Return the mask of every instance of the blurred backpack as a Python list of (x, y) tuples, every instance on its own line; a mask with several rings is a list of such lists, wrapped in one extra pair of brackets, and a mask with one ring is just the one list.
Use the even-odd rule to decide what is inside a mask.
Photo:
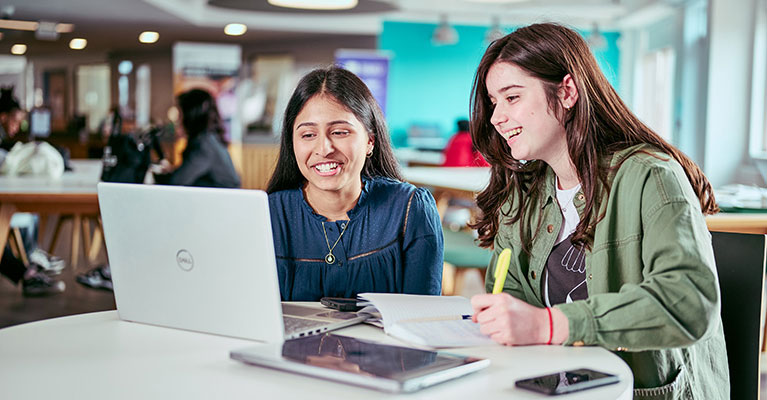
[(137, 137), (121, 132), (121, 119), (117, 113), (113, 121), (111, 134), (105, 147), (102, 162), (102, 171), (101, 180), (107, 182), (136, 183), (143, 183), (151, 161), (151, 148), (156, 151), (159, 158), (163, 159), (163, 153), (157, 137), (163, 130), (155, 127)]

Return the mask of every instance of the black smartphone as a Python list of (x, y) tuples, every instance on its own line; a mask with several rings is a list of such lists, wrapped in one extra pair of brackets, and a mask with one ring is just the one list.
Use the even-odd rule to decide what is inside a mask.
[(320, 299), (320, 303), (325, 306), (331, 308), (341, 311), (358, 311), (363, 307), (357, 306), (357, 299), (347, 298), (323, 297)]
[(520, 388), (550, 395), (555, 395), (568, 393), (587, 389), (616, 383), (619, 382), (618, 376), (588, 369), (576, 369), (516, 381), (515, 385)]

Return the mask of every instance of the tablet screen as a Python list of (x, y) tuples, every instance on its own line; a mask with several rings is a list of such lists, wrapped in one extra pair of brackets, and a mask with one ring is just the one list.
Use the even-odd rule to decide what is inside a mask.
[(261, 346), (232, 352), (232, 358), (251, 364), (263, 366), (390, 391), (412, 391), (476, 371), (489, 365), (489, 360), (445, 353), (376, 343), (355, 338), (327, 333), (285, 341), (280, 347)]
[(447, 368), (464, 364), (468, 362), (466, 358), (442, 355), (436, 352), (403, 347), (383, 345), (344, 336), (329, 334), (323, 334), (291, 340), (284, 343), (282, 353), (284, 358), (315, 366), (351, 372), (356, 374), (389, 378), (398, 380), (419, 371), (425, 372), (435, 368)]

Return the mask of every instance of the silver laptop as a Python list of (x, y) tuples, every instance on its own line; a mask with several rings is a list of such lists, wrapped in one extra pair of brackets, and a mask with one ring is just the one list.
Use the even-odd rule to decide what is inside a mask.
[(281, 304), (267, 193), (254, 190), (199, 188), (172, 186), (98, 183), (98, 195), (118, 314), (123, 320), (269, 342), (275, 342), (324, 332), (361, 322), (364, 318), (356, 314), (290, 303)]

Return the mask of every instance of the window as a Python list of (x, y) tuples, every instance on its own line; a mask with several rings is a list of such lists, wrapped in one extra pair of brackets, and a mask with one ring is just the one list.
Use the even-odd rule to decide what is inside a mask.
[(673, 81), (675, 60), (674, 51), (670, 46), (647, 53), (642, 57), (639, 71), (638, 99), (636, 112), (640, 119), (661, 136), (668, 141), (672, 141), (673, 113)]
[(109, 111), (109, 107), (111, 95), (110, 88), (110, 72), (108, 64), (79, 65), (76, 72), (77, 86), (77, 112), (85, 116), (88, 130), (93, 131), (97, 131), (100, 123), (105, 119)]
[(767, 159), (767, 45), (767, 1), (759, 1), (756, 8), (757, 12), (755, 26), (752, 78), (750, 133), (749, 152), (752, 157), (760, 159)]
[(136, 71), (136, 123), (137, 127), (142, 128), (148, 127), (150, 123), (151, 101), (151, 74), (150, 66), (146, 64), (141, 64)]

